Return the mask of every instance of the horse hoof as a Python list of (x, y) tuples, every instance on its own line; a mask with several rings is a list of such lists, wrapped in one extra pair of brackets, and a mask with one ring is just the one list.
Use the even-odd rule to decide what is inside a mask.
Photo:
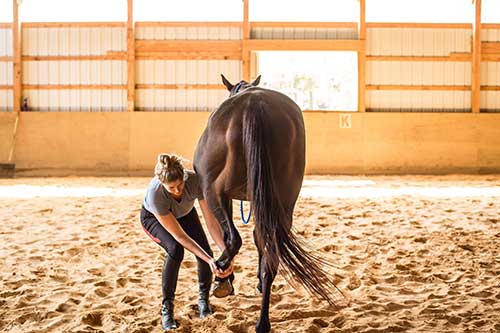
[(229, 279), (225, 279), (227, 280), (219, 281), (215, 281), (214, 284), (213, 291), (213, 295), (218, 298), (222, 298), (226, 297), (230, 295), (234, 295), (234, 288), (231, 283)]

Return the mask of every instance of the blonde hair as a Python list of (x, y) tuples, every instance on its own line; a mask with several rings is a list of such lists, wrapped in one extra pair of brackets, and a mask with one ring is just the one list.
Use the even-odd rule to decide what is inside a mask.
[(161, 183), (165, 184), (169, 182), (180, 180), (185, 180), (185, 176), (184, 167), (182, 163), (182, 158), (176, 155), (172, 154), (159, 154), (155, 168), (155, 176), (159, 179)]

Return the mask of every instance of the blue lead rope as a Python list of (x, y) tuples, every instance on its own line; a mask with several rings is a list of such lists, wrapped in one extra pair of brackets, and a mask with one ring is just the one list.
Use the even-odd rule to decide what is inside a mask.
[(245, 225), (249, 223), (251, 216), (251, 204), (250, 206), (250, 210), (249, 215), (247, 219), (245, 219), (243, 205), (243, 200), (241, 200), (240, 203), (240, 209), (242, 220)]

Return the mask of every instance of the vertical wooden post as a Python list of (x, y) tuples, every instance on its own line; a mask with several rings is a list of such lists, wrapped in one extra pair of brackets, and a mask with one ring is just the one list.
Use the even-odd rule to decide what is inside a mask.
[(366, 29), (365, 0), (359, 0), (360, 8), (360, 15), (358, 28), (359, 34), (359, 39), (365, 42), (362, 49), (358, 53), (358, 112), (365, 112), (366, 106), (365, 107), (366, 81)]
[(242, 70), (243, 80), (250, 81), (251, 71), (250, 62), (250, 55), (251, 51), (247, 47), (247, 42), (250, 38), (250, 34), (249, 11), (249, 0), (243, 0), (243, 22), (242, 31), (243, 35), (242, 38)]
[(135, 107), (134, 102), (135, 104), (135, 38), (133, 22), (133, 0), (127, 0), (128, 6), (127, 34), (127, 112), (133, 112)]
[(13, 22), (12, 29), (13, 51), (13, 108), (14, 112), (19, 113), (21, 109), (22, 87), (22, 75), (21, 50), (20, 35), (19, 22), (18, 5), (17, 0), (13, 0)]
[(481, 71), (481, 0), (475, 0), (475, 13), (473, 25), (472, 53), (472, 92), (471, 90), (472, 98), (472, 113), (480, 113), (480, 103), (481, 91), (480, 89), (481, 79), (480, 75)]

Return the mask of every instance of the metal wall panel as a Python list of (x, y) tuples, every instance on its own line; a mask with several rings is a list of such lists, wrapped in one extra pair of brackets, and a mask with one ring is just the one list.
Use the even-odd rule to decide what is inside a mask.
[(143, 111), (212, 111), (215, 109), (228, 97), (229, 93), (224, 90), (214, 90), (194, 89), (190, 90), (184, 89), (155, 89), (138, 89), (136, 92), (136, 109)]
[(388, 111), (405, 112), (418, 111), (441, 112), (445, 111), (454, 112), (470, 112), (471, 104), (471, 93), (468, 91), (394, 91), (368, 90), (366, 93), (367, 111)]
[(481, 31), (481, 41), (484, 42), (500, 42), (500, 29), (492, 29), (488, 28), (484, 29), (484, 27)]
[(13, 62), (9, 61), (9, 62), (0, 61), (0, 85), (13, 85)]
[(438, 62), (416, 61), (412, 62), (406, 61), (368, 61), (366, 68), (366, 82), (370, 85), (457, 85), (462, 86), (471, 84), (471, 66), (470, 62)]
[[(481, 85), (494, 86), (500, 86), (500, 62), (482, 62), (481, 67)], [(500, 111), (500, 91), (481, 91), (481, 109), (487, 111), (493, 111), (497, 112)], [(481, 38), (482, 42), (500, 42), (500, 29), (491, 29), (489, 28), (485, 29), (483, 28), (481, 32)]]
[(241, 62), (238, 60), (136, 60), (136, 82), (139, 84), (221, 84), (221, 78), (220, 74), (224, 74), (229, 79), (235, 81), (241, 79)]
[[(454, 29), (390, 27), (392, 28), (367, 28), (367, 55), (382, 56), (448, 56), (453, 53), (470, 53), (470, 42), (473, 30), (461, 28)], [(417, 61), (367, 61), (366, 83), (370, 85), (410, 85), (423, 86), (434, 85), (467, 86), (471, 84), (471, 62), (441, 62)], [(453, 91), (367, 90), (366, 106), (369, 111), (469, 111), (471, 104), (471, 91)]]
[(13, 56), (13, 52), (12, 48), (13, 44), (12, 35), (12, 31), (9, 27), (9, 29), (4, 28), (0, 28), (0, 57), (3, 56)]
[(201, 111), (212, 110), (219, 105), (222, 100), (227, 97), (228, 93), (222, 85), (220, 74), (224, 74), (227, 78), (233, 82), (240, 80), (242, 70), (240, 61), (236, 60), (138, 60), (136, 63), (136, 76), (137, 84), (176, 84), (181, 85), (185, 84), (189, 85), (220, 84), (222, 89), (180, 89), (176, 90), (170, 89), (140, 89), (136, 91), (136, 101), (138, 110), (156, 111), (177, 110), (199, 110)]
[(116, 60), (87, 60), (79, 61), (70, 60), (66, 61), (23, 61), (23, 84), (41, 85), (122, 85), (127, 83), (127, 65), (126, 61)]
[(36, 56), (44, 56), (51, 55), (55, 56), (74, 55), (104, 55), (109, 51), (126, 51), (126, 29), (119, 27), (98, 27), (94, 28), (80, 27), (49, 27), (31, 28), (22, 28), (22, 45), (23, 55)]
[(498, 91), (482, 91), (481, 94), (481, 103), (480, 101), (481, 109), (482, 111), (491, 112), (500, 112), (500, 92)]
[(24, 90), (23, 95), (28, 98), (30, 110), (35, 111), (122, 111), (127, 109), (127, 92), (124, 90), (83, 90)]
[(153, 40), (240, 40), (242, 37), (242, 29), (239, 27), (207, 27), (198, 26), (194, 27), (140, 27), (136, 28), (136, 39)]
[(270, 28), (260, 27), (251, 29), (251, 38), (258, 39), (358, 39), (358, 34), (357, 29), (345, 28), (288, 28), (274, 27)]
[[(71, 56), (104, 55), (108, 52), (126, 52), (126, 28), (120, 27), (76, 27), (35, 27), (23, 28), (23, 56)], [(59, 61), (23, 61), (23, 84), (34, 85), (125, 85), (127, 81), (127, 64), (125, 60), (63, 60)], [(70, 89), (55, 89), (47, 90), (25, 89), (22, 97), (27, 97), (30, 110), (53, 111), (124, 111), (127, 107), (127, 93), (125, 89), (84, 89), (80, 90)]]
[(446, 29), (414, 28), (367, 28), (367, 55), (383, 55), (406, 56), (446, 56), (453, 52), (466, 53), (470, 53), (470, 42), (472, 35), (472, 29)]
[(12, 111), (13, 109), (13, 90), (0, 90), (0, 111)]
[[(12, 29), (8, 28), (0, 28), (0, 57), (13, 57), (13, 50)], [(13, 61), (0, 61), (0, 85), (13, 85)], [(8, 90), (0, 89), (0, 111), (13, 111), (13, 90)]]

